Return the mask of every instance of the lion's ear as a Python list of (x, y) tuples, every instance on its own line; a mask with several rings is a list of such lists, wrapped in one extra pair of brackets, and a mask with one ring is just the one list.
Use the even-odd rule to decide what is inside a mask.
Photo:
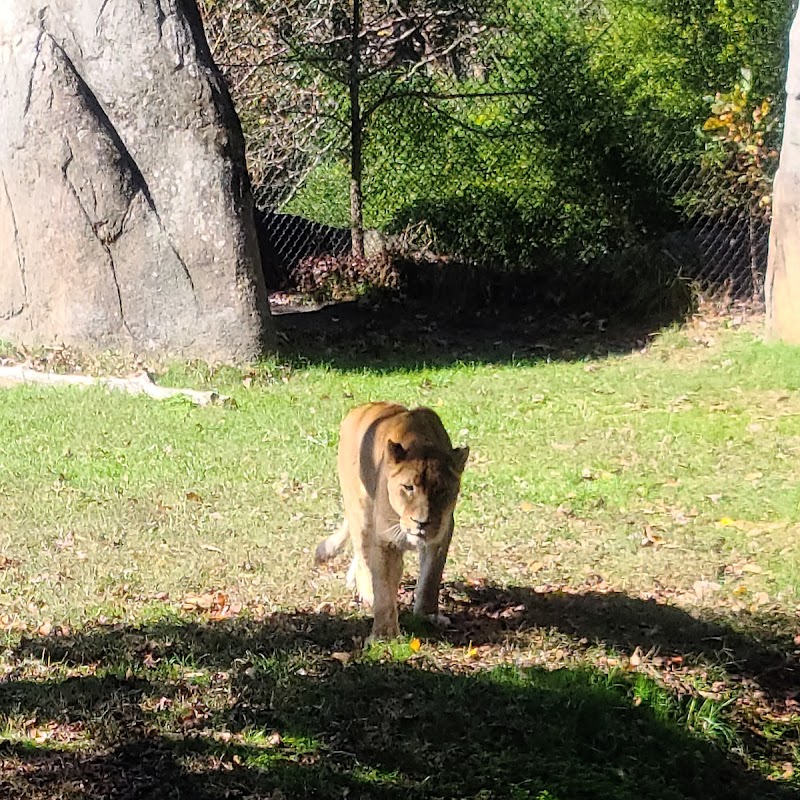
[(400, 443), (397, 443), (391, 440), (387, 440), (387, 448), (390, 459), (394, 462), (401, 462), (405, 460), (407, 456), (407, 452)]
[(466, 446), (461, 448), (455, 448), (452, 450), (453, 466), (454, 470), (459, 474), (463, 472), (469, 455), (469, 447)]

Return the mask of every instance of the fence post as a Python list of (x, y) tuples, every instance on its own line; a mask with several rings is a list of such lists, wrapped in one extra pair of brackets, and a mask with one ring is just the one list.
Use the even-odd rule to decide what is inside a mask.
[(361, 0), (352, 0), (352, 20), (349, 89), (350, 100), (351, 178), (350, 190), (352, 245), (352, 255), (358, 258), (364, 258), (364, 238), (362, 192), (363, 126), (360, 103), (361, 63), (360, 40), (362, 21), (362, 9)]
[(773, 185), (773, 207), (765, 291), (767, 317), (766, 328), (768, 337), (793, 344), (800, 344), (800, 11), (799, 7), (790, 30), (789, 54), (786, 89), (786, 107), (780, 163)]

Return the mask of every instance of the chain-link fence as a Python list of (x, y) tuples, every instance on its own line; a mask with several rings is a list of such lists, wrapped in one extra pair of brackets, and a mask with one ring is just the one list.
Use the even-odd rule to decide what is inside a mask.
[(639, 252), (644, 276), (649, 262), (661, 260), (702, 285), (743, 297), (760, 293), (765, 269), (772, 179), (777, 163), (787, 31), (791, 8), (782, 0), (741, 0), (733, 5), (697, 0), (411, 0), (201, 0), (209, 41), (229, 84), (245, 130), (268, 280), (275, 286), (306, 259), (362, 251), (361, 231), (379, 231), (368, 238), (367, 257), (382, 247), (419, 262), (454, 262), (495, 271), (521, 270), (563, 279), (611, 263), (618, 254)]

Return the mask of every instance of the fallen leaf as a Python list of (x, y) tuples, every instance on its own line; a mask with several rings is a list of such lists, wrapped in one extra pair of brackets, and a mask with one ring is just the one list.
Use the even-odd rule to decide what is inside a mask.
[(203, 498), (197, 493), (193, 491), (190, 491), (185, 494), (186, 499), (190, 501), (199, 503), (203, 503)]
[(160, 712), (165, 710), (169, 708), (172, 704), (172, 700), (166, 696), (162, 696), (156, 703), (154, 707), (154, 711)]
[(528, 501), (522, 501), (519, 506), (520, 510), (525, 513), (529, 513), (534, 510), (534, 505)]
[(51, 622), (45, 621), (37, 628), (37, 633), (42, 636), (49, 636), (53, 629)]
[(693, 588), (696, 595), (701, 600), (706, 598), (721, 588), (720, 584), (705, 580), (698, 580), (693, 583)]
[(409, 645), (410, 649), (414, 652), (418, 652), (421, 648), (421, 641), (415, 637), (410, 640)]
[(348, 664), (352, 657), (352, 653), (342, 651), (340, 652), (334, 652), (330, 655), (333, 659), (338, 661), (343, 664)]
[(719, 524), (722, 526), (731, 526), (735, 524), (735, 522), (732, 518), (725, 516), (727, 517), (723, 517), (719, 520)]
[(753, 597), (753, 601), (756, 606), (762, 606), (767, 604), (771, 601), (769, 595), (765, 592), (757, 592)]
[(646, 547), (650, 546), (657, 547), (663, 543), (663, 537), (654, 531), (652, 527), (648, 525), (645, 525), (643, 535), (640, 543), (642, 547)]
[(747, 572), (754, 573), (758, 574), (764, 572), (761, 566), (755, 563), (746, 563), (741, 566), (742, 571)]

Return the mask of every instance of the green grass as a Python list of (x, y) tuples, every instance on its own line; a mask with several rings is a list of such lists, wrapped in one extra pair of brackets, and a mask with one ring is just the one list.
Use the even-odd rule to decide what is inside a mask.
[[(800, 504), (800, 351), (759, 341), (755, 328), (667, 328), (644, 352), (560, 361), (525, 359), (351, 369), (323, 363), (266, 363), (245, 371), (194, 364), (172, 366), (159, 382), (217, 389), (235, 402), (199, 408), (181, 400), (161, 402), (98, 390), (19, 388), (0, 391), (0, 625), (7, 631), (0, 661), (0, 787), (19, 797), (110, 797), (125, 784), (130, 797), (304, 796), (577, 798), (780, 797), (797, 783), (800, 716), (795, 702)], [(344, 589), (345, 559), (319, 571), (310, 564), (314, 546), (339, 522), (340, 506), (334, 466), (338, 423), (351, 406), (379, 398), (436, 408), (456, 443), (471, 447), (443, 597), (454, 628), (442, 635), (404, 616), (405, 630), (421, 639), (359, 649), (369, 624)]]

